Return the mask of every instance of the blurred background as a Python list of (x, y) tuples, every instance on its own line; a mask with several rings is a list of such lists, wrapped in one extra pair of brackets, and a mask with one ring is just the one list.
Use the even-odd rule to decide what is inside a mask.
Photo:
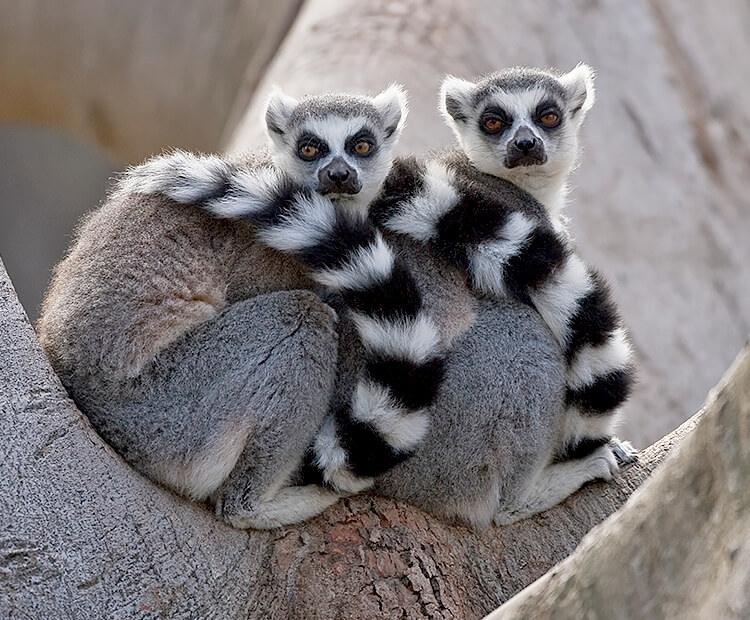
[(394, 80), (405, 84), (411, 95), (411, 113), (400, 152), (419, 152), (453, 142), (436, 111), (436, 93), (442, 74), (470, 77), (511, 65), (555, 66), (566, 70), (583, 60), (598, 69), (597, 102), (584, 127), (584, 152), (568, 212), (582, 255), (607, 273), (633, 335), (641, 368), (639, 392), (629, 405), (624, 435), (642, 446), (660, 437), (695, 412), (747, 338), (750, 328), (750, 33), (750, 4), (745, 0), (594, 0), (513, 2), (509, 0), (402, 0), (363, 2), (355, 0), (159, 0), (66, 0), (0, 0), (0, 254), (31, 320), (35, 319), (50, 270), (67, 247), (77, 219), (101, 200), (111, 174), (169, 146), (205, 151), (244, 150), (263, 143), (259, 106), (273, 82), (295, 95), (332, 89), (376, 92)]

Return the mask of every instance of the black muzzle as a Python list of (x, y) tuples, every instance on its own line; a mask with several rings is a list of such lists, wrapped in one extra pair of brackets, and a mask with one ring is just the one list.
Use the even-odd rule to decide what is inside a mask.
[(325, 195), (333, 193), (346, 194), (357, 194), (361, 189), (361, 184), (356, 170), (347, 164), (343, 158), (337, 157), (319, 171), (318, 178), (319, 179), (318, 192)]

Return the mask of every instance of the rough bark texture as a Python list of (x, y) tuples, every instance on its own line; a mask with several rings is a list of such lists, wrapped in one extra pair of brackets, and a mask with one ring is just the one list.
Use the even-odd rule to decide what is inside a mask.
[(743, 0), (704, 3), (679, 0), (590, 0), (520, 3), (507, 0), (402, 0), (373, 4), (354, 0), (309, 0), (264, 78), (255, 101), (227, 145), (236, 151), (263, 141), (259, 108), (270, 84), (278, 82), (294, 94), (335, 89), (379, 90), (392, 81), (404, 82), (410, 94), (411, 112), (401, 144), (402, 152), (419, 152), (453, 142), (437, 111), (436, 91), (444, 73), (471, 76), (517, 64), (570, 68), (583, 59), (598, 69), (597, 102), (586, 121), (583, 140), (584, 152), (569, 212), (582, 255), (599, 267), (613, 281), (616, 298), (633, 333), (641, 369), (638, 393), (627, 408), (623, 435), (644, 446), (677, 426), (699, 407), (708, 389), (717, 382), (750, 332), (750, 211), (746, 208), (750, 185), (750, 90), (742, 80), (737, 60), (749, 51), (750, 5)]
[(216, 0), (207, 4), (201, 0), (134, 1), (102, 0), (79, 0), (64, 2), (0, 0), (0, 74), (3, 83), (0, 99), (0, 122), (50, 123), (95, 143), (121, 161), (134, 162), (170, 146), (213, 151), (218, 144), (234, 105), (242, 109), (297, 12), (302, 0)]
[(408, 506), (370, 496), (343, 501), (311, 522), (270, 532), (232, 530), (215, 519), (204, 507), (189, 503), (150, 483), (125, 464), (96, 434), (70, 400), (48, 364), (5, 273), (0, 266), (0, 461), (0, 615), (11, 618), (68, 617), (131, 617), (135, 614), (180, 618), (352, 618), (356, 617), (475, 618), (492, 610), (569, 554), (587, 531), (617, 509), (689, 429), (683, 428), (646, 451), (640, 462), (612, 484), (592, 484), (553, 510), (512, 526), (476, 532), (442, 522)]
[(562, 620), (584, 618), (631, 618), (738, 619), (750, 616), (750, 345), (741, 354), (707, 402), (695, 431), (685, 438), (654, 475), (639, 488), (619, 512), (587, 535), (574, 554), (487, 618), (493, 620), (525, 618)]

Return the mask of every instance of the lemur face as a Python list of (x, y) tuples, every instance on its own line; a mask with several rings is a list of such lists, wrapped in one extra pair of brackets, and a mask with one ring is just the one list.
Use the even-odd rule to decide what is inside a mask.
[(299, 101), (286, 95), (277, 88), (271, 95), (266, 108), (266, 125), (275, 164), (299, 183), (331, 198), (337, 204), (359, 208), (366, 212), (366, 208), (378, 192), (391, 167), (393, 150), (405, 121), (407, 111), (406, 96), (401, 87), (393, 85), (375, 97), (340, 94), (305, 97)]
[(444, 80), (441, 91), (441, 111), (458, 138), (462, 148), (477, 168), (486, 173), (506, 179), (526, 189), (566, 177), (572, 168), (578, 153), (578, 135), (584, 116), (594, 103), (593, 72), (590, 67), (581, 64), (567, 74), (560, 75), (550, 71), (524, 68), (513, 68), (481, 78), (473, 83), (450, 76)]

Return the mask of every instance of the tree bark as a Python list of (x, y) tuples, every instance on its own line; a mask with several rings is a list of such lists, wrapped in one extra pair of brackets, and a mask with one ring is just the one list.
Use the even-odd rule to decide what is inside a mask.
[(489, 612), (568, 555), (589, 529), (619, 508), (696, 421), (692, 421), (645, 451), (640, 461), (611, 484), (591, 484), (551, 511), (514, 525), (477, 532), (438, 520), (405, 504), (369, 496), (346, 499), (313, 521), (269, 532), (235, 530), (216, 520), (206, 507), (185, 501), (141, 477), (101, 440), (68, 397), (50, 367), (4, 271), (0, 265), (0, 456), (4, 468), (0, 484), (0, 610), (4, 617), (130, 617), (138, 615), (180, 618), (355, 618), (475, 618)]

